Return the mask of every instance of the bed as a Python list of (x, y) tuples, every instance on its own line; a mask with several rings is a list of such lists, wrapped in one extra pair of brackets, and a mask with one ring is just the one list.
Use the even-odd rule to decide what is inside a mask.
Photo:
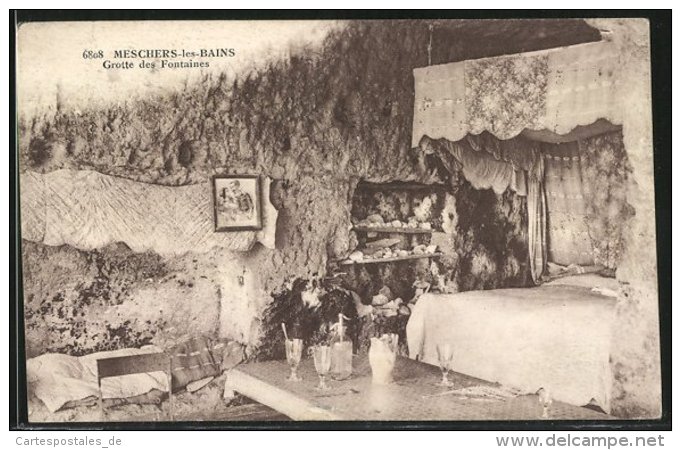
[(539, 287), (474, 291), (451, 294), (426, 293), (417, 301), (407, 326), (407, 335), (410, 357), (437, 365), (436, 344), (450, 342), (455, 350), (452, 370), (492, 381), (527, 392), (535, 392), (541, 387), (548, 389), (554, 399), (577, 405), (596, 404), (609, 413), (612, 377), (609, 363), (612, 325), (618, 288), (616, 280), (589, 274), (558, 279)]

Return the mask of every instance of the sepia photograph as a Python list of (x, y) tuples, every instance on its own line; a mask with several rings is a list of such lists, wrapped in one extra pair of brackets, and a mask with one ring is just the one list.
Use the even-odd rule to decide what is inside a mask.
[(456, 430), (475, 422), (549, 428), (574, 423), (605, 428), (663, 419), (663, 336), (661, 307), (672, 300), (659, 292), (656, 222), (656, 151), (671, 152), (654, 144), (650, 19), (635, 17), (437, 18), (384, 18), (192, 20), (29, 20), (16, 28), (17, 211), (19, 351), (26, 425), (188, 424), (227, 428), (235, 424), (284, 429), (298, 422), (350, 423), (349, 428), (447, 423)]

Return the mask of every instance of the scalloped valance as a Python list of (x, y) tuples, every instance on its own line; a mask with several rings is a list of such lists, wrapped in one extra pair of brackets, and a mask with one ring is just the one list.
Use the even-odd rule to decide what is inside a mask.
[(615, 45), (607, 40), (555, 49), (445, 64), (414, 69), (415, 93), (412, 146), (417, 147), (424, 136), (434, 139), (460, 140), (469, 134), (476, 135), (486, 131), (503, 140), (515, 137), (525, 130), (545, 130), (561, 135), (567, 134), (577, 127), (591, 124), (600, 119), (605, 119), (614, 124), (622, 124), (622, 105), (619, 100), (618, 90), (622, 85), (619, 75), (620, 55)]

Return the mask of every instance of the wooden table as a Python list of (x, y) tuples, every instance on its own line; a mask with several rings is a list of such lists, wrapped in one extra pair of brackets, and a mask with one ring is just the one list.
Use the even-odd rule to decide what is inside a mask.
[[(441, 376), (439, 368), (399, 356), (394, 370), (394, 383), (389, 385), (374, 385), (371, 381), (371, 371), (367, 357), (355, 357), (353, 364), (353, 377), (343, 381), (328, 380), (329, 390), (319, 391), (315, 389), (318, 379), (312, 360), (307, 358), (301, 362), (298, 372), (303, 380), (299, 382), (286, 381), (289, 369), (285, 361), (273, 361), (245, 364), (237, 367), (228, 372), (225, 388), (225, 396), (236, 391), (295, 420), (341, 420), (364, 421), (379, 420), (404, 421), (519, 420), (542, 420), (542, 408), (536, 395), (523, 395), (507, 398), (473, 397), (459, 394), (453, 390), (474, 386), (495, 387), (499, 385), (457, 373), (450, 373), (450, 379), (455, 385), (451, 387), (437, 386)], [(550, 408), (548, 420), (606, 420), (614, 417), (585, 408), (554, 401)]]

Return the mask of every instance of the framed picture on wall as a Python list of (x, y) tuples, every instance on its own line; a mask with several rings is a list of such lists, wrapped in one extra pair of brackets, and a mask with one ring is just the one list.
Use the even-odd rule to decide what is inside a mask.
[(258, 230), (262, 229), (261, 204), (259, 177), (255, 175), (217, 175), (212, 178), (213, 190), (213, 198), (215, 225), (215, 232), (228, 231)]

